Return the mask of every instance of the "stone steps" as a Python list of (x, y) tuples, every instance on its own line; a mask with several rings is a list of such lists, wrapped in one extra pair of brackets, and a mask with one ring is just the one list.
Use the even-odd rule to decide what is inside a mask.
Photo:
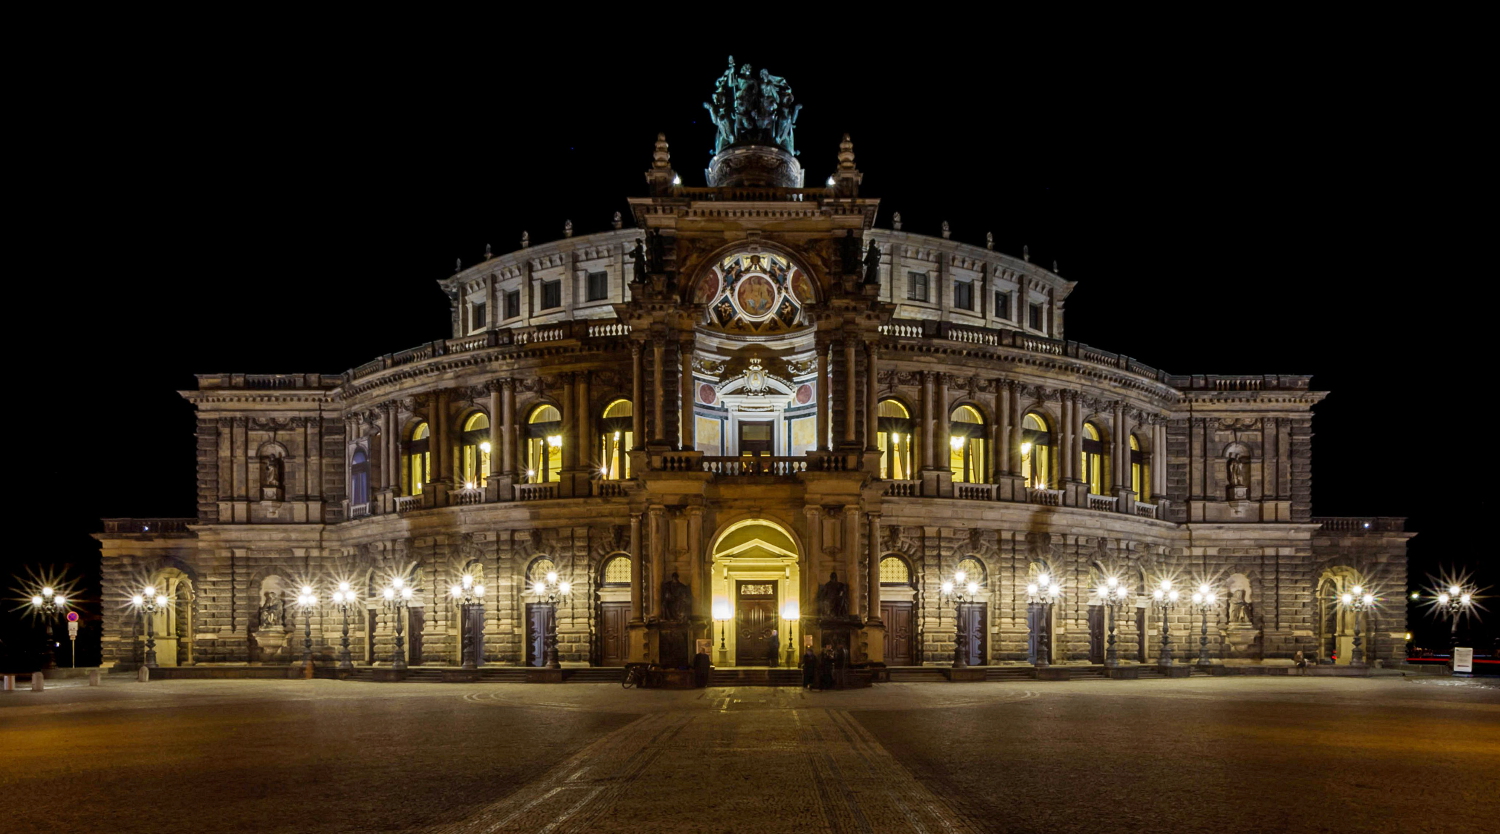
[(725, 668), (712, 670), (710, 678), (710, 686), (717, 687), (742, 686), (781, 686), (800, 687), (802, 679), (801, 670), (795, 668), (753, 669)]

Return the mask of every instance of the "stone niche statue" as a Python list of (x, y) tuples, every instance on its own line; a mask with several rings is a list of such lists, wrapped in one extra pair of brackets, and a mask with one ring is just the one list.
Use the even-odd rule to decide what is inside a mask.
[(1250, 452), (1238, 443), (1229, 447), (1226, 451), (1226, 480), (1229, 500), (1247, 500), (1250, 482)]
[(644, 241), (638, 238), (632, 251), (631, 255), (634, 261), (634, 283), (642, 284), (646, 282), (648, 269)]
[(841, 618), (848, 617), (850, 613), (850, 596), (848, 584), (838, 580), (836, 572), (831, 572), (829, 580), (818, 588), (816, 600), (819, 616), (823, 618)]
[(661, 592), (662, 596), (662, 619), (669, 622), (685, 622), (690, 616), (693, 602), (691, 590), (687, 585), (679, 580), (679, 574), (674, 571), (669, 579), (662, 584)]
[(863, 282), (867, 285), (879, 285), (879, 269), (881, 258), (881, 254), (876, 244), (871, 242), (867, 250), (864, 260), (864, 275)]
[(283, 603), (274, 592), (266, 591), (263, 596), (263, 600), (258, 612), (258, 618), (259, 628), (263, 630), (282, 626), (283, 619)]
[(284, 494), (284, 465), (281, 457), (274, 454), (267, 454), (261, 458), (261, 499), (267, 501), (281, 501)]

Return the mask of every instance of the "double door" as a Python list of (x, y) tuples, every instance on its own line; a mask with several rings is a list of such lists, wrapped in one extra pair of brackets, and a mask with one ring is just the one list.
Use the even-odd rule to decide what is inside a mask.
[(777, 584), (775, 580), (736, 580), (735, 636), (736, 666), (766, 666), (779, 654), (782, 642), (777, 626), (779, 621)]
[(906, 666), (915, 665), (913, 615), (914, 603), (910, 601), (881, 601), (881, 618), (885, 625), (885, 663), (889, 666)]

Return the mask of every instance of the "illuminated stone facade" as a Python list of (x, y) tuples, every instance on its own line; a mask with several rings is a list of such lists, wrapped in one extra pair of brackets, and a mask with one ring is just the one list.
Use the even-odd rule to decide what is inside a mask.
[[(1297, 653), (1349, 662), (1357, 619), (1368, 662), (1402, 656), (1406, 534), (1399, 519), (1313, 519), (1310, 410), (1322, 397), (1304, 376), (1176, 375), (1064, 338), (1064, 307), (1075, 284), (1022, 258), (953, 240), (876, 227), (878, 200), (864, 195), (847, 137), (824, 187), (757, 184), (803, 181), (801, 166), (784, 149), (735, 144), (713, 158), (707, 187), (684, 187), (660, 138), (642, 196), (610, 231), (531, 244), (464, 269), (439, 283), (451, 301), (453, 335), (334, 375), (206, 375), (185, 396), (198, 410), (197, 518), (107, 520), (103, 541), (106, 602), (122, 601), (152, 581), (172, 598), (155, 620), (160, 664), (295, 663), (305, 635), (296, 593), (310, 583), (323, 599), (310, 621), (317, 661), (337, 660), (342, 616), (325, 603), (335, 581), (352, 583), (351, 654), (356, 665), (389, 664), (396, 632), (380, 591), (397, 575), (416, 590), (402, 624), (412, 665), (459, 665), (469, 643), (486, 665), (540, 664), (546, 611), (531, 584), (551, 570), (572, 586), (556, 609), (559, 660), (566, 666), (674, 659), (697, 639), (711, 640), (717, 665), (756, 664), (791, 660), (794, 646), (846, 636), (854, 661), (918, 666), (953, 662), (958, 631), (969, 664), (1103, 662), (1109, 618), (1095, 590), (1112, 576), (1132, 591), (1115, 618), (1122, 660), (1158, 662), (1162, 618), (1150, 595), (1165, 577), (1187, 594), (1206, 581), (1219, 599), (1208, 611), (1208, 655), (1229, 664), (1286, 663)], [(142, 662), (141, 618), (107, 604), (104, 659), (125, 666)], [(1197, 660), (1202, 614), (1185, 600), (1167, 616), (1177, 660)], [(1329, 601), (1358, 583), (1388, 600), (1359, 619)], [(486, 594), (465, 620), (448, 592), (466, 573)], [(1059, 589), (1049, 614), (1026, 589), (1044, 573)], [(941, 593), (961, 568), (976, 588), (962, 605)]]

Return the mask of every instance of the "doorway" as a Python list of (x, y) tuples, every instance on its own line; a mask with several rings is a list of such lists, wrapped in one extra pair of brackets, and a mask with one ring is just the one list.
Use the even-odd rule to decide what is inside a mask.
[(420, 607), (410, 607), (408, 613), (407, 662), (412, 665), (421, 665), (423, 656), (423, 637), (424, 609)]
[(768, 455), (773, 454), (773, 430), (771, 421), (740, 421), (738, 430), (739, 454), (744, 455), (750, 454), (759, 455)]
[(889, 666), (913, 666), (915, 661), (913, 650), (913, 613), (914, 603), (909, 601), (881, 601), (881, 616), (885, 626), (885, 663)]
[(483, 636), (485, 611), (483, 605), (472, 604), (463, 606), (460, 665), (471, 659), (475, 666), (484, 665), (484, 647)]
[(526, 653), (525, 662), (527, 666), (540, 667), (545, 663), (545, 644), (550, 606), (544, 603), (526, 603)]
[(964, 638), (963, 648), (965, 652), (965, 662), (970, 666), (982, 666), (986, 664), (987, 651), (986, 636), (987, 605), (982, 602), (963, 603), (958, 609), (958, 631)]
[(1089, 663), (1100, 664), (1105, 662), (1106, 642), (1105, 632), (1106, 628), (1105, 617), (1105, 606), (1101, 604), (1088, 606), (1089, 654)]
[(771, 658), (779, 654), (781, 643), (778, 628), (777, 582), (761, 580), (736, 580), (735, 628), (736, 636), (736, 666), (767, 666)]
[(629, 637), (628, 626), (630, 602), (600, 602), (599, 607), (601, 630), (600, 665), (607, 667), (623, 667), (627, 661), (629, 650)]

